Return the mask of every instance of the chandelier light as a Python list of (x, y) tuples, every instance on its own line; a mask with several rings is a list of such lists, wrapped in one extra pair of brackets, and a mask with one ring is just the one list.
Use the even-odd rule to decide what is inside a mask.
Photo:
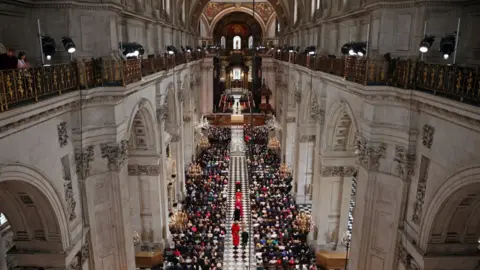
[(196, 163), (191, 163), (188, 170), (187, 175), (188, 177), (192, 178), (196, 178), (201, 176), (202, 174), (202, 169), (200, 165)]
[(206, 149), (210, 147), (210, 144), (208, 138), (204, 136), (202, 136), (199, 141), (198, 144), (201, 149)]
[(185, 229), (186, 225), (188, 222), (188, 216), (185, 212), (181, 211), (177, 211), (171, 216), (169, 224), (169, 228), (172, 230), (182, 231)]
[(280, 143), (276, 137), (273, 137), (269, 139), (268, 144), (267, 146), (269, 150), (272, 150), (276, 151), (280, 149)]
[(307, 233), (310, 231), (312, 224), (311, 215), (310, 215), (306, 213), (302, 212), (298, 214), (295, 221), (295, 225), (299, 231), (303, 233)]
[(290, 173), (290, 169), (288, 167), (286, 163), (282, 163), (280, 166), (279, 171), (281, 174), (288, 174)]

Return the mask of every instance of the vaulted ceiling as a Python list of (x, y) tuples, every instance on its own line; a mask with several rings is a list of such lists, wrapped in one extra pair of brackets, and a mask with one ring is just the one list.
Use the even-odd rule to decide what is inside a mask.
[[(282, 27), (286, 27), (288, 24), (288, 14), (289, 0), (256, 0), (257, 3), (266, 1), (270, 2), (274, 9), (276, 13)], [(192, 25), (195, 29), (200, 17), (206, 6), (211, 0), (193, 0), (190, 11)], [(248, 0), (223, 0), (225, 1), (213, 0), (216, 2), (225, 2), (229, 3), (240, 2), (244, 3), (253, 2)]]

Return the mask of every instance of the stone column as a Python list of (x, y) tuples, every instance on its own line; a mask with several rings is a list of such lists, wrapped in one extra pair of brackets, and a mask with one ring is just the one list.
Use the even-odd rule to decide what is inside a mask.
[(300, 166), (299, 155), (300, 157), (300, 115), (301, 93), (301, 89), (295, 89), (294, 96), (296, 104), (295, 109), (295, 126), (293, 146), (293, 160), (291, 160), (293, 175), (293, 180), (295, 184), (295, 189), (294, 187), (293, 192), (295, 192), (296, 200), (299, 200), (298, 196), (299, 192), (302, 193), (300, 190), (300, 174), (301, 172), (299, 168)]
[(316, 135), (315, 150), (313, 166), (312, 189), (312, 220), (314, 229), (310, 231), (308, 239), (309, 245), (316, 249), (316, 241), (318, 237), (318, 223), (320, 222), (319, 217), (317, 213), (319, 210), (320, 190), (321, 172), (321, 168), (322, 164), (321, 159), (321, 148), (323, 128), (323, 117), (319, 114), (315, 116), (317, 121), (316, 128)]
[[(367, 266), (367, 258), (371, 252), (370, 242), (372, 241), (372, 227), (377, 222), (386, 222), (390, 219), (384, 218), (379, 221), (378, 216), (379, 212), (374, 211), (375, 202), (377, 201), (376, 196), (385, 196), (384, 192), (391, 192), (388, 197), (382, 199), (385, 200), (390, 200), (395, 195), (394, 191), (389, 191), (388, 189), (380, 190), (385, 187), (381, 183), (381, 178), (378, 170), (380, 166), (380, 160), (386, 157), (387, 149), (387, 144), (383, 143), (371, 143), (361, 136), (357, 136), (355, 145), (359, 165), (357, 179), (357, 187), (356, 202), (354, 214), (354, 220), (351, 244), (350, 252), (349, 269), (365, 270)], [(387, 208), (382, 211), (389, 211), (384, 213), (388, 213), (393, 212)], [(391, 232), (382, 231), (381, 234), (388, 234)], [(382, 229), (388, 230), (386, 226)], [(396, 228), (389, 228), (396, 231)], [(378, 254), (381, 259), (382, 254)]]
[(192, 155), (194, 155), (194, 137), (193, 130), (192, 117), (190, 112), (184, 112), (183, 121), (184, 129), (184, 133), (185, 141), (184, 139), (185, 147), (184, 155), (185, 164), (188, 165), (192, 160)]
[(161, 24), (157, 24), (157, 43), (156, 53), (159, 54), (160, 54), (165, 51), (166, 44), (165, 43), (165, 39), (166, 39), (163, 27)]
[(310, 153), (314, 150), (315, 144), (314, 146), (316, 135), (302, 135), (295, 141), (298, 141), (297, 150), (297, 164), (296, 171), (297, 187), (296, 200), (297, 204), (307, 204), (311, 203), (310, 197), (307, 191), (308, 184), (311, 183), (309, 173), (311, 174), (313, 169), (312, 166), (314, 157), (314, 153), (312, 154)]
[(3, 238), (1, 230), (0, 232), (0, 270), (7, 270), (6, 252), (6, 244), (4, 239)]
[[(159, 178), (161, 183), (163, 183), (164, 187), (161, 191), (162, 192), (161, 196), (163, 202), (168, 201), (167, 186), (168, 188), (168, 180), (166, 163), (167, 157), (165, 142), (164, 134), (165, 126), (165, 121), (167, 117), (168, 111), (168, 107), (166, 103), (157, 108), (157, 114), (159, 141), (159, 159), (160, 161), (158, 165), (159, 171)], [(168, 207), (167, 203), (164, 203), (164, 207), (161, 209), (165, 212), (162, 213), (164, 222), (163, 223), (162, 233), (163, 231), (165, 240), (170, 239), (170, 232), (168, 228)], [(159, 81), (155, 87), (160, 87), (160, 83)]]
[(179, 134), (178, 150), (177, 167), (178, 191), (180, 196), (179, 200), (183, 200), (186, 192), (185, 185), (185, 153), (185, 141), (183, 119), (183, 115), (184, 111), (183, 108), (183, 104), (185, 97), (185, 90), (182, 86), (180, 80), (177, 84), (177, 97), (176, 97), (178, 101), (177, 112), (179, 116), (178, 118)]

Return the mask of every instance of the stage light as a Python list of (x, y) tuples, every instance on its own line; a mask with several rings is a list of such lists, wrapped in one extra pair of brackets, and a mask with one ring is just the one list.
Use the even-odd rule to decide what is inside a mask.
[(307, 48), (306, 46), (305, 53), (305, 54), (310, 55), (315, 55), (316, 53), (316, 47), (314, 46), (308, 46)]
[(440, 42), (440, 47), (439, 51), (443, 54), (443, 58), (446, 60), (449, 59), (450, 55), (455, 51), (456, 33), (454, 33), (447, 35), (448, 36), (442, 38)]
[(353, 53), (352, 47), (352, 43), (349, 42), (349, 43), (344, 44), (341, 48), (341, 53), (344, 55), (346, 55), (350, 53), (350, 51), (351, 49)]
[(137, 58), (142, 55), (143, 55), (145, 51), (142, 45), (141, 45), (137, 43), (131, 43), (121, 42), (120, 45), (120, 47), (124, 56), (127, 58), (131, 58), (133, 57)]
[(74, 42), (73, 42), (72, 38), (68, 37), (62, 37), (62, 44), (67, 52), (70, 53), (74, 53), (76, 51), (76, 47)]
[(293, 53), (294, 51), (294, 47), (292, 46), (291, 45), (288, 49), (289, 54), (290, 53)]
[(366, 42), (357, 42), (359, 43), (355, 43), (353, 47), (355, 52), (358, 56), (363, 57), (366, 53)]
[(192, 47), (188, 46), (186, 46), (186, 51), (189, 53), (193, 52), (192, 51)]
[(168, 45), (170, 46), (167, 46), (166, 50), (169, 55), (173, 55), (176, 54), (177, 50), (173, 45)]
[(435, 36), (432, 36), (426, 35), (421, 42), (419, 48), (420, 52), (424, 53), (428, 52), (428, 51), (431, 47), (434, 42), (435, 38)]
[(56, 52), (56, 47), (55, 40), (49, 36), (42, 36), (42, 48), (44, 55), (45, 55), (47, 60), (51, 60), (51, 59)]

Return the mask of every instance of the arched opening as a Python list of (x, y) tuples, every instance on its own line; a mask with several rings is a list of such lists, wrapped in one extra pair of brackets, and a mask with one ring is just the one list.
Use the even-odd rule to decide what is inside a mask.
[(2, 247), (0, 256), (4, 256), (6, 251), (10, 249), (6, 261), (14, 263), (8, 267), (27, 266), (22, 264), (27, 263), (26, 259), (29, 258), (28, 262), (35, 261), (35, 267), (65, 267), (65, 263), (42, 260), (45, 253), (53, 253), (64, 254), (70, 244), (69, 240), (68, 219), (65, 213), (65, 207), (54, 188), (44, 176), (29, 167), (17, 164), (3, 165), (0, 171), (0, 232), (5, 238), (0, 237)]
[(235, 36), (233, 39), (233, 49), (236, 50), (241, 50), (241, 44), (242, 40), (240, 36)]
[(474, 255), (478, 254), (478, 249), (480, 234), (480, 183), (475, 183), (464, 186), (456, 191), (442, 204), (433, 221), (426, 250), (426, 253), (430, 255), (440, 255), (444, 256), (453, 255)]
[(248, 38), (253, 35), (254, 42), (261, 40), (263, 35), (263, 31), (262, 27), (258, 21), (249, 14), (242, 12), (238, 11), (236, 12), (232, 12), (226, 15), (217, 22), (216, 21), (215, 26), (213, 29), (213, 38), (217, 44), (221, 43), (221, 38), (224, 36), (226, 39), (226, 50), (248, 48)]
[(157, 157), (158, 149), (158, 142), (156, 128), (156, 123), (151, 104), (146, 100), (142, 100), (135, 111), (130, 127), (128, 170), (129, 178), (128, 182), (130, 206), (130, 214), (132, 226), (133, 243), (136, 251), (150, 251), (155, 252), (161, 248), (164, 240), (164, 233), (165, 227), (168, 222), (167, 216), (166, 203), (165, 183), (161, 176), (160, 162), (165, 162)]

